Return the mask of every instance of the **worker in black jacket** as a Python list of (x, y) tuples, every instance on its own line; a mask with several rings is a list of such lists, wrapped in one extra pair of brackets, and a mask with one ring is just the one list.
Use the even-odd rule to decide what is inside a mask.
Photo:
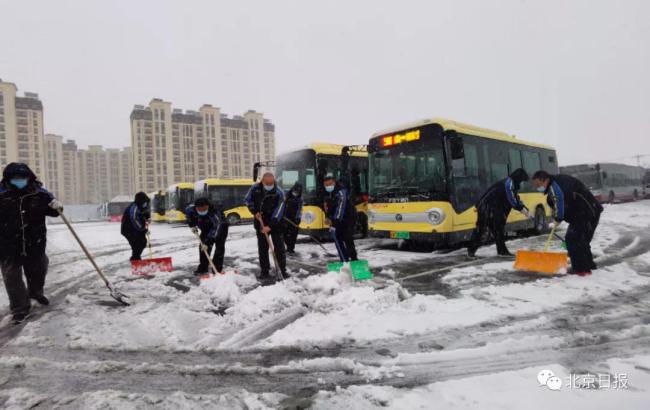
[(228, 235), (229, 225), (222, 210), (210, 204), (207, 198), (197, 198), (193, 205), (189, 206), (185, 212), (188, 225), (195, 234), (199, 234), (202, 243), (199, 246), (199, 265), (194, 273), (197, 275), (203, 275), (209, 272), (209, 263), (206, 253), (210, 256), (213, 246), (215, 251), (212, 260), (215, 267), (220, 274), (223, 270), (225, 250), (225, 243)]
[[(44, 284), (49, 262), (46, 252), (46, 216), (55, 217), (63, 210), (62, 204), (49, 192), (43, 188), (36, 176), (25, 163), (10, 163), (5, 167), (0, 185), (0, 265), (14, 323), (20, 323), (27, 317), (31, 308), (30, 297), (43, 305), (48, 305), (49, 301), (44, 295)], [(23, 272), (27, 280), (27, 287), (23, 280)]]
[(143, 192), (138, 192), (135, 196), (134, 201), (125, 209), (121, 223), (121, 233), (128, 241), (132, 251), (131, 261), (141, 259), (141, 255), (147, 244), (147, 239), (146, 235), (148, 231), (148, 226), (150, 222), (150, 212), (149, 208), (150, 202), (150, 198)]
[(301, 221), (303, 202), (302, 194), (303, 190), (301, 183), (296, 182), (292, 188), (285, 193), (285, 201), (286, 205), (284, 225), (284, 238), (287, 252), (290, 254), (295, 254), (295, 246), (299, 230), (299, 225)]
[(481, 244), (482, 238), (488, 230), (496, 242), (498, 256), (511, 256), (505, 242), (505, 229), (508, 216), (512, 209), (516, 210), (530, 216), (529, 212), (520, 199), (518, 193), (522, 183), (529, 180), (529, 176), (524, 169), (519, 168), (512, 172), (510, 176), (495, 183), (482, 195), (476, 205), (476, 209), (478, 214), (477, 223), (468, 247), (468, 256), (473, 257)]
[(282, 189), (277, 186), (273, 173), (265, 173), (262, 178), (261, 182), (253, 184), (249, 190), (245, 198), (245, 202), (249, 210), (254, 216), (254, 226), (257, 236), (259, 258), (261, 270), (261, 274), (259, 278), (262, 282), (268, 283), (273, 281), (270, 275), (269, 248), (265, 234), (269, 235), (272, 241), (279, 267), (283, 277), (288, 277), (286, 270), (286, 255), (282, 230), (283, 226), (282, 222), (285, 214), (285, 195)]
[(571, 260), (571, 268), (570, 272), (582, 276), (590, 275), (593, 269), (597, 268), (592, 255), (590, 244), (593, 237), (603, 209), (602, 205), (598, 202), (589, 190), (579, 179), (566, 175), (550, 175), (544, 171), (539, 171), (534, 174), (532, 179), (533, 185), (539, 192), (544, 192), (547, 196), (547, 203), (553, 208), (555, 224), (565, 221), (569, 224), (565, 239), (568, 253)]
[(353, 261), (357, 261), (357, 254), (353, 236), (355, 227), (357, 220), (356, 209), (351, 200), (348, 189), (339, 182), (337, 182), (333, 176), (329, 175), (323, 179), (325, 194), (325, 202), (324, 206), (332, 237), (336, 245), (339, 256), (342, 262)]

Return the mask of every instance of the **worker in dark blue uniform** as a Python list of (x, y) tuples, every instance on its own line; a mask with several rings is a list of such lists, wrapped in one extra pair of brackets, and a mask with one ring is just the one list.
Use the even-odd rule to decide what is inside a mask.
[(342, 262), (357, 261), (357, 254), (353, 236), (357, 218), (356, 208), (352, 202), (350, 196), (348, 189), (345, 187), (332, 176), (329, 175), (324, 178), (325, 202), (325, 210), (328, 222), (330, 226), (330, 232), (335, 243)]
[(214, 247), (214, 254), (212, 258), (213, 263), (216, 269), (219, 273), (223, 273), (223, 268), (225, 252), (225, 245), (228, 235), (229, 225), (225, 216), (223, 210), (211, 204), (207, 198), (197, 198), (193, 205), (189, 206), (185, 212), (188, 225), (194, 233), (198, 234), (202, 242), (199, 249), (199, 265), (194, 273), (197, 275), (203, 275), (209, 272), (209, 262), (206, 254), (210, 255)]
[(592, 240), (600, 218), (603, 208), (586, 186), (578, 179), (568, 175), (551, 175), (544, 171), (538, 171), (533, 175), (532, 182), (535, 189), (546, 194), (548, 205), (553, 208), (554, 223), (558, 224), (565, 220), (569, 225), (565, 239), (568, 253), (571, 260), (571, 273), (583, 276), (590, 275), (592, 270), (597, 268), (592, 255), (590, 243)]

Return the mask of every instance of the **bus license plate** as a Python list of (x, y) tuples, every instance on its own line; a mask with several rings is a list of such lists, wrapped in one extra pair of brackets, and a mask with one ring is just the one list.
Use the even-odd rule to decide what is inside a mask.
[(398, 231), (391, 231), (390, 233), (390, 237), (393, 239), (410, 239), (410, 232)]

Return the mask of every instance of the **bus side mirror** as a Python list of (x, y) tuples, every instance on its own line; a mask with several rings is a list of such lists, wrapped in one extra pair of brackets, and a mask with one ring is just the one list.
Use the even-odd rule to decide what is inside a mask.
[(322, 158), (318, 160), (318, 173), (324, 175), (325, 175), (327, 171), (328, 163), (327, 159)]
[(464, 158), (464, 147), (462, 137), (453, 132), (448, 138), (449, 145), (451, 157), (452, 160), (460, 159)]
[(259, 162), (255, 162), (253, 168), (253, 182), (257, 182), (258, 175), (259, 173), (259, 169), (261, 165)]

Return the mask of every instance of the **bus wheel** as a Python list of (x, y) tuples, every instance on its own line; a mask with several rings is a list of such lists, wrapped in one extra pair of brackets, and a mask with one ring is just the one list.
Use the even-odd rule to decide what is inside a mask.
[(536, 209), (534, 219), (534, 232), (536, 235), (540, 235), (548, 231), (548, 225), (546, 222), (546, 214), (543, 207), (538, 206)]
[(610, 191), (608, 198), (608, 203), (610, 204), (614, 204), (615, 200), (615, 193), (612, 191)]
[(230, 225), (234, 225), (239, 223), (241, 219), (239, 215), (236, 213), (232, 213), (227, 216), (227, 220)]

